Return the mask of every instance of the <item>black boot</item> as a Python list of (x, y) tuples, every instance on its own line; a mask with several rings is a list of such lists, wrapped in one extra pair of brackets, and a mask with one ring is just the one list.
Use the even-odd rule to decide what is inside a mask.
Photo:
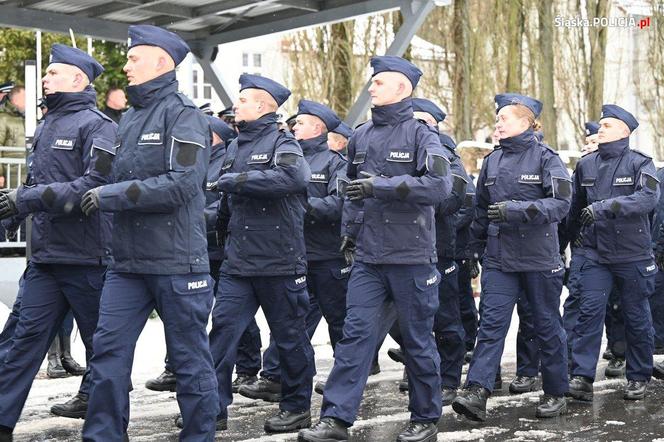
[(319, 394), (322, 395), (324, 394), (324, 391), (326, 383), (325, 381), (317, 381), (314, 387), (314, 391)]
[(610, 360), (614, 359), (614, 356), (611, 349), (607, 347), (605, 351), (603, 352), (602, 357), (603, 359), (607, 360), (611, 361)]
[(380, 373), (381, 371), (381, 369), (377, 359), (374, 361), (369, 375), (372, 376)]
[(145, 387), (150, 390), (157, 391), (165, 391), (176, 392), (176, 375), (165, 369), (164, 372), (154, 379), (151, 379), (146, 382)]
[(470, 386), (462, 391), (452, 403), (452, 407), (454, 411), (466, 417), (471, 420), (478, 421), (486, 421), (486, 404), (487, 400), (490, 395), (489, 391), (481, 386), (476, 384), (471, 384)]
[(429, 422), (425, 423), (421, 422), (413, 422), (411, 421), (406, 429), (398, 435), (397, 442), (433, 442), (437, 440), (438, 429), (435, 423)]
[(621, 358), (615, 358), (610, 360), (605, 369), (605, 376), (608, 378), (615, 378), (624, 376), (626, 367), (625, 360)]
[(387, 352), (388, 356), (394, 361), (403, 364), (405, 363), (405, 357), (403, 351), (399, 348), (389, 348)]
[(13, 442), (13, 429), (11, 428), (0, 425), (0, 442)]
[(399, 391), (404, 392), (409, 391), (408, 375), (406, 370), (404, 366), (402, 379), (399, 383)]
[(281, 402), (281, 384), (270, 380), (266, 378), (260, 377), (257, 381), (249, 385), (243, 385), (238, 388), (238, 393), (247, 398), (263, 400), (267, 402)]
[(640, 400), (645, 398), (647, 383), (646, 381), (627, 380), (628, 382), (624, 394), (624, 400)]
[(56, 336), (48, 350), (48, 357), (47, 376), (52, 379), (68, 377), (69, 375), (62, 366), (60, 361), (61, 357), (61, 347), (59, 338)]
[(592, 380), (582, 376), (573, 376), (569, 382), (569, 391), (565, 395), (572, 398), (583, 401), (592, 402), (593, 400), (593, 384)]
[(348, 431), (347, 426), (339, 420), (331, 417), (322, 417), (318, 423), (311, 428), (302, 430), (298, 433), (298, 442), (321, 442), (344, 441), (348, 441)]
[(457, 396), (457, 389), (451, 388), (447, 388), (443, 387), (442, 390), (442, 404), (443, 406), (447, 406), (451, 405), (453, 401)]
[(52, 414), (63, 417), (79, 419), (84, 419), (87, 411), (88, 401), (88, 395), (86, 394), (78, 393), (65, 403), (53, 405), (50, 410)]
[[(223, 418), (217, 418), (215, 431), (222, 431), (227, 430), (227, 419)], [(181, 416), (178, 416), (175, 421), (175, 425), (182, 430), (183, 426), (183, 420)]]
[(278, 414), (267, 419), (264, 424), (264, 430), (268, 433), (277, 433), (290, 432), (311, 427), (311, 418), (310, 411), (308, 410), (299, 413), (291, 412), (284, 410), (280, 410)]
[(658, 379), (664, 379), (664, 361), (662, 362), (655, 362), (655, 363), (653, 367), (653, 371), (652, 376)]
[(233, 381), (232, 386), (232, 391), (233, 393), (237, 393), (240, 386), (244, 385), (248, 385), (252, 384), (257, 381), (257, 377), (254, 375), (238, 374), (235, 380)]
[(565, 397), (561, 396), (554, 396), (546, 394), (540, 397), (540, 403), (536, 410), (536, 417), (541, 418), (549, 418), (556, 417), (561, 415), (566, 414), (567, 410)]
[(71, 354), (71, 339), (69, 335), (62, 337), (61, 341), (62, 349), (61, 361), (63, 369), (70, 374), (76, 376), (81, 376), (85, 373), (86, 369), (77, 363), (73, 358)]
[(518, 376), (509, 384), (509, 392), (513, 394), (520, 394), (530, 392), (536, 390), (536, 385), (537, 377), (523, 376)]
[(496, 376), (494, 383), (494, 387), (493, 389), (494, 391), (499, 390), (501, 390), (503, 385), (502, 378), (500, 373), (499, 372)]

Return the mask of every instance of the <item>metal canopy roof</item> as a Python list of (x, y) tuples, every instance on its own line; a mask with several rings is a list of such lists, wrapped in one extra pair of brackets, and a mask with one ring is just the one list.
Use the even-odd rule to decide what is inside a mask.
[(40, 29), (46, 31), (68, 33), (69, 27), (76, 33), (96, 38), (115, 41), (126, 41), (127, 25), (142, 23), (158, 25), (176, 31), (190, 42), (196, 41), (203, 46), (213, 45), (330, 22), (339, 21), (355, 16), (399, 8), (411, 9), (416, 2), (401, 0), (264, 0), (255, 1), (239, 0), (119, 0), (110, 1), (95, 0), (0, 0), (0, 26)]

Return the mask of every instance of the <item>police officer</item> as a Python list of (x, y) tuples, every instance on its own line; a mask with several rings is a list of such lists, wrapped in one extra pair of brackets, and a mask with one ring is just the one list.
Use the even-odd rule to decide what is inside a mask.
[[(346, 299), (347, 283), (351, 268), (346, 264), (340, 249), (340, 229), (343, 200), (341, 194), (347, 183), (345, 176), (346, 160), (342, 154), (331, 150), (328, 145), (329, 131), (337, 128), (342, 121), (328, 106), (308, 100), (301, 100), (298, 105), (298, 112), (293, 130), (312, 173), (307, 188), (307, 210), (304, 221), (304, 233), (307, 257), (307, 286), (310, 298), (310, 307), (306, 317), (307, 333), (311, 339), (322, 316), (326, 318), (332, 349), (336, 347), (337, 342), (341, 339), (346, 309)], [(280, 392), (280, 368), (275, 341), (271, 340), (270, 345), (263, 355), (263, 369), (260, 380), (256, 384), (240, 387), (238, 391), (244, 396), (259, 399), (265, 399)]]
[(566, 411), (565, 394), (567, 390), (567, 356), (564, 331), (558, 310), (564, 272), (564, 267), (558, 252), (557, 225), (567, 214), (571, 197), (571, 182), (564, 164), (553, 150), (536, 139), (534, 133), (538, 125), (535, 119), (541, 112), (542, 103), (532, 98), (516, 94), (500, 94), (495, 97), (497, 110), (496, 127), (500, 137), (499, 146), (485, 158), (478, 180), (476, 198), (476, 217), (473, 222), (471, 250), (478, 256), (482, 254), (482, 312), (477, 344), (468, 371), (465, 389), (452, 404), (454, 410), (470, 419), (482, 421), (486, 419), (486, 401), (492, 390), (514, 306), (520, 294), (525, 294), (531, 307), (540, 351), (544, 395), (536, 412), (537, 417), (556, 417)]
[(213, 315), (210, 343), (216, 366), (221, 407), (220, 422), (227, 421), (227, 408), (232, 402), (231, 378), (239, 339), (260, 306), (263, 310), (278, 350), (281, 382), (281, 398), (279, 414), (266, 419), (264, 427), (267, 432), (287, 432), (310, 425), (310, 405), (314, 365), (313, 350), (305, 330), (305, 318), (310, 303), (306, 285), (307, 266), (303, 231), (307, 184), (311, 174), (300, 147), (290, 133), (279, 130), (276, 111), (289, 97), (291, 91), (274, 81), (260, 76), (244, 74), (240, 77), (240, 95), (234, 106), (240, 135), (229, 145), (217, 188), (225, 195), (220, 202), (218, 226), (218, 235), (225, 238), (225, 258), (220, 271), (220, 278)]
[[(67, 312), (72, 309), (81, 333), (88, 361), (92, 353), (92, 337), (97, 321), (104, 271), (111, 259), (110, 240), (110, 216), (100, 214), (84, 215), (78, 207), (84, 192), (110, 181), (112, 163), (115, 156), (114, 143), (118, 126), (96, 108), (96, 94), (90, 83), (103, 72), (103, 67), (83, 51), (56, 43), (51, 49), (50, 63), (42, 80), (50, 112), (36, 131), (31, 160), (30, 175), (26, 184), (11, 192), (0, 195), (0, 219), (16, 215), (20, 217), (32, 213), (32, 256), (24, 276), (20, 314), (13, 336), (13, 342), (0, 368), (0, 433), (10, 433), (17, 422), (33, 381), (51, 341), (59, 329)], [(82, 401), (87, 398), (89, 384), (87, 375), (82, 382), (78, 397)]]
[(344, 122), (342, 121), (337, 127), (329, 131), (327, 135), (327, 140), (329, 148), (334, 151), (342, 154), (347, 156), (347, 148), (348, 142), (353, 133), (353, 129)]
[(207, 339), (206, 326), (213, 300), (212, 283), (209, 272), (204, 213), (205, 197), (203, 192), (210, 155), (210, 129), (205, 117), (190, 100), (178, 92), (175, 68), (190, 51), (186, 43), (176, 34), (154, 26), (129, 26), (128, 61), (124, 67), (129, 83), (127, 91), (133, 106), (122, 116), (117, 144), (118, 154), (113, 169), (115, 183), (89, 190), (81, 203), (85, 213), (113, 212), (113, 262), (106, 276), (94, 340), (95, 355), (90, 362), (92, 384), (83, 435), (85, 441), (119, 441), (126, 430), (129, 405), (130, 378), (135, 344), (152, 310), (156, 308), (163, 322), (170, 363), (177, 377), (177, 398), (184, 420), (181, 439), (213, 440), (218, 406), (215, 376)]
[(434, 212), (436, 205), (442, 203), (450, 193), (451, 181), (450, 167), (436, 131), (413, 117), (412, 93), (422, 73), (415, 65), (400, 57), (382, 56), (371, 58), (373, 74), (369, 90), (373, 106), (371, 120), (358, 128), (348, 144), (349, 159), (347, 176), (352, 180), (347, 189), (342, 222), (342, 249), (348, 261), (355, 259), (348, 286), (347, 311), (342, 340), (335, 347), (335, 362), (325, 388), (320, 421), (312, 428), (300, 432), (299, 441), (348, 440), (348, 429), (355, 420), (376, 347), (384, 302), (391, 298), (395, 304), (402, 336), (409, 382), (411, 421), (408, 426), (398, 437), (399, 441), (435, 441), (441, 410), (440, 362), (432, 332), (434, 317), (439, 305), (437, 288), (441, 277), (435, 266), (437, 260)]
[(653, 335), (650, 309), (647, 298), (653, 293), (657, 268), (652, 257), (649, 213), (655, 208), (659, 195), (659, 184), (651, 158), (629, 147), (629, 136), (639, 124), (630, 113), (616, 105), (603, 105), (598, 135), (599, 149), (581, 159), (577, 165), (574, 182), (574, 196), (569, 217), (570, 236), (576, 238), (580, 257), (580, 283), (581, 294), (578, 317), (574, 331), (576, 336), (572, 344), (572, 362), (569, 395), (578, 400), (593, 401), (593, 383), (600, 349), (607, 298), (615, 286), (619, 291), (625, 325), (626, 349), (626, 375), (628, 382), (623, 397), (629, 401), (645, 398), (646, 386), (652, 374)]

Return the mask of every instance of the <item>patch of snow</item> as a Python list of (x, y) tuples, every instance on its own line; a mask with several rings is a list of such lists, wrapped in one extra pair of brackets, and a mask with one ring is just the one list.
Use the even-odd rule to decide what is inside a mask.
[(605, 424), (610, 425), (625, 425), (625, 422), (620, 421), (616, 421), (609, 420), (605, 421)]
[(524, 437), (522, 438), (545, 440), (552, 439), (561, 437), (558, 434), (542, 430), (528, 430), (526, 431), (515, 431), (514, 435), (519, 438)]
[(483, 439), (489, 436), (493, 436), (510, 431), (506, 428), (494, 427), (482, 428), (472, 429), (468, 431), (448, 431), (439, 433), (437, 439), (439, 441), (470, 441)]

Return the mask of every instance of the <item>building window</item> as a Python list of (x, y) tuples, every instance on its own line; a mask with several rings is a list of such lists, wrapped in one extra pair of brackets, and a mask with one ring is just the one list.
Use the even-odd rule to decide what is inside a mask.
[(258, 53), (254, 53), (256, 54), (253, 54), (253, 63), (254, 67), (262, 67), (262, 54)]
[(248, 67), (249, 65), (249, 54), (247, 53), (243, 53), (242, 56), (242, 66), (244, 67)]
[(198, 86), (199, 82), (198, 77), (198, 72), (195, 68), (192, 73), (193, 77), (193, 98), (196, 99), (198, 98)]
[(203, 89), (204, 100), (205, 99), (211, 99), (212, 97), (211, 89), (211, 85), (209, 84), (204, 84)]

